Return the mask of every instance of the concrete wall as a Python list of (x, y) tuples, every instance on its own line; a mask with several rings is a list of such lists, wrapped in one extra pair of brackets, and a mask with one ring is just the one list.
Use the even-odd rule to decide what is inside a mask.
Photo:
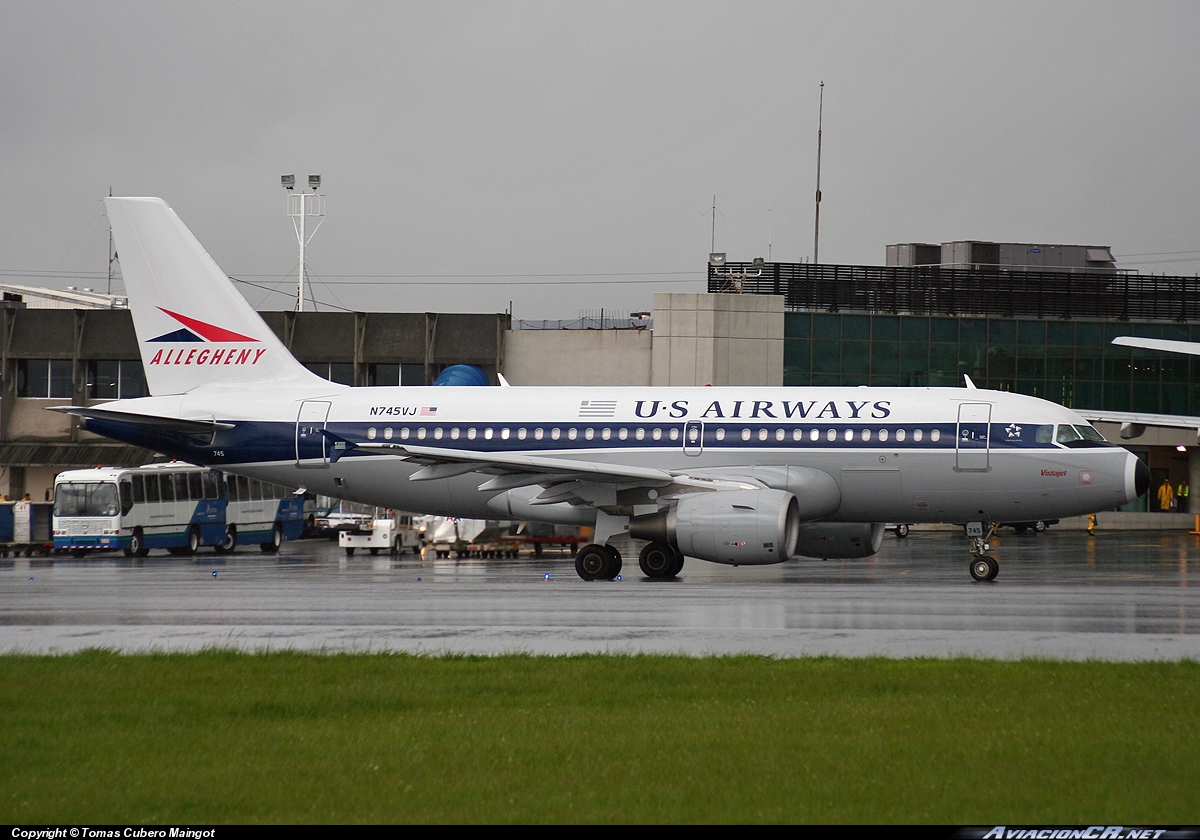
[(784, 296), (709, 294), (656, 294), (654, 298), (654, 333), (651, 384), (667, 386), (783, 385)]
[(654, 330), (517, 330), (506, 333), (504, 353), (506, 378), (514, 385), (704, 386), (749, 385), (781, 386), (783, 377), (784, 317), (782, 296), (712, 294), (655, 294)]
[(512, 385), (546, 385), (647, 386), (651, 384), (651, 350), (653, 334), (650, 330), (514, 330), (507, 333), (505, 339), (505, 376)]

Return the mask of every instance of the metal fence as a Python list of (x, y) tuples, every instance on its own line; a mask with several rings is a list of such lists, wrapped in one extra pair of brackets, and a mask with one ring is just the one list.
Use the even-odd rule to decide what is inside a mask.
[(708, 268), (708, 292), (784, 295), (788, 311), (862, 312), (896, 314), (1133, 320), (1200, 322), (1200, 278), (1095, 272), (1069, 274), (1060, 272), (951, 269), (938, 266), (901, 267), (794, 263), (726, 263)]

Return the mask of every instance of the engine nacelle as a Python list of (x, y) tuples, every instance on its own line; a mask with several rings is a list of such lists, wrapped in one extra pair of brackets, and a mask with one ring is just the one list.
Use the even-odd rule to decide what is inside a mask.
[(826, 559), (849, 559), (868, 557), (878, 552), (886, 529), (884, 523), (812, 523), (800, 525), (797, 543), (794, 553), (802, 556)]
[(631, 517), (629, 534), (632, 538), (670, 543), (686, 555), (709, 561), (737, 565), (754, 565), (780, 563), (791, 558), (800, 526), (797, 499), (790, 492), (768, 489), (687, 493), (672, 507), (654, 514)]

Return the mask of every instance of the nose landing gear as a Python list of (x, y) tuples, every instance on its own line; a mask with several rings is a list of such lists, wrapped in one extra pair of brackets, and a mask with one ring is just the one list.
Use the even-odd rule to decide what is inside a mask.
[(971, 552), (972, 556), (969, 567), (970, 575), (977, 581), (991, 581), (996, 577), (999, 571), (999, 564), (995, 559), (985, 553), (991, 548), (987, 541), (994, 535), (997, 526), (993, 523), (972, 522), (967, 524), (966, 529), (967, 536), (972, 542)]

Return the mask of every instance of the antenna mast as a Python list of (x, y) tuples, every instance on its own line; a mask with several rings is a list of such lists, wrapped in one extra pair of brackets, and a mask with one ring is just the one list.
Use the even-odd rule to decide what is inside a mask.
[(821, 198), (820, 180), (821, 164), (822, 133), (823, 115), (823, 92), (824, 84), (821, 80), (820, 87), (817, 162), (816, 178), (815, 211), (814, 244), (813, 261), (814, 265), (819, 262), (818, 254), (819, 250), (819, 213)]
[[(109, 237), (108, 274), (108, 280), (107, 292), (110, 297), (112, 293), (113, 265), (115, 258), (112, 232), (110, 224)], [(109, 197), (112, 197), (112, 189), (110, 185)]]

